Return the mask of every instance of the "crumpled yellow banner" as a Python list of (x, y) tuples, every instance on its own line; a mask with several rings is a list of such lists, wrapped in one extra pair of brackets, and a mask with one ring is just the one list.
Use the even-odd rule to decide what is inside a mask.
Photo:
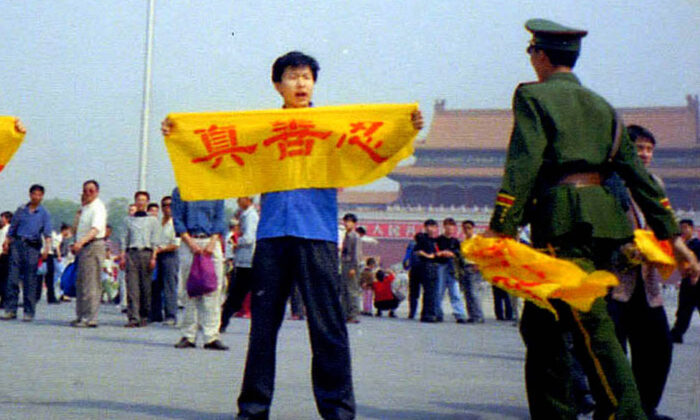
[(510, 293), (530, 301), (541, 307), (549, 310), (557, 316), (556, 312), (548, 299), (561, 299), (576, 309), (585, 312), (589, 312), (595, 299), (605, 296), (609, 288), (618, 285), (617, 276), (605, 271), (596, 271), (589, 274), (572, 262), (552, 257), (509, 238), (488, 238), (478, 237), (470, 241), (465, 241), (461, 251), (467, 259), (475, 263), (486, 280)]
[(671, 246), (669, 241), (659, 241), (655, 236), (653, 232), (648, 230), (636, 229), (634, 232), (634, 240), (635, 244), (646, 261), (656, 266), (663, 279), (667, 280), (676, 268), (676, 263)]
[(418, 109), (418, 104), (384, 104), (380, 105), (357, 105), (234, 112), (174, 113), (167, 116), (173, 124), (172, 132), (165, 140), (182, 198), (186, 200), (206, 200), (238, 197), (268, 192), (305, 188), (339, 188), (366, 184), (388, 174), (400, 161), (413, 154), (413, 140), (417, 134), (411, 122), (411, 114)]
[(0, 173), (11, 159), (23, 141), (25, 134), (18, 132), (15, 128), (15, 123), (16, 117), (10, 116), (0, 116)]

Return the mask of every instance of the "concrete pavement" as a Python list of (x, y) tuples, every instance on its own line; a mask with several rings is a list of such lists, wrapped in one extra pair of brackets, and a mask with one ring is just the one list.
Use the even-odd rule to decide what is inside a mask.
[[(240, 386), (247, 344), (248, 320), (234, 319), (222, 340), (232, 349), (224, 353), (199, 349), (177, 350), (172, 345), (181, 337), (176, 329), (155, 324), (139, 329), (123, 329), (126, 320), (115, 305), (103, 305), (100, 314), (100, 327), (96, 329), (74, 329), (67, 325), (74, 316), (74, 303), (49, 306), (41, 303), (34, 323), (11, 321), (0, 323), (1, 381), (0, 389), (0, 419), (232, 419), (235, 412), (235, 402)], [(523, 380), (524, 349), (516, 328), (509, 322), (498, 322), (491, 318), (483, 325), (462, 325), (451, 322), (427, 324), (406, 320), (404, 303), (398, 319), (363, 317), (360, 324), (349, 326), (359, 419), (529, 419)], [(285, 320), (279, 336), (276, 388), (271, 418), (280, 419), (318, 419), (310, 384), (310, 356), (306, 323)], [(696, 315), (685, 344), (675, 347), (673, 366), (660, 412), (682, 419), (700, 419), (700, 324)], [(483, 307), (491, 314), (488, 298)], [(669, 318), (673, 318), (674, 309), (669, 307)]]

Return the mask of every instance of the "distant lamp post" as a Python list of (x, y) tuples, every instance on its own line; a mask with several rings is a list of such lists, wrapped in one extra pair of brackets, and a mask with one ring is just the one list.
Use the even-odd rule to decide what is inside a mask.
[(153, 39), (155, 15), (155, 0), (150, 0), (148, 10), (148, 20), (146, 44), (146, 49), (143, 96), (141, 127), (141, 139), (140, 160), (138, 184), (139, 190), (146, 190), (147, 186), (146, 182), (148, 155), (148, 135), (150, 111), (151, 81), (151, 67), (153, 43)]

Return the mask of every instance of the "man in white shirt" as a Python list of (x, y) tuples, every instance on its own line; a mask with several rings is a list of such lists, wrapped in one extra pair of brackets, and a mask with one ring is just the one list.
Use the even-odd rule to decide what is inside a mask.
[(253, 197), (242, 197), (237, 200), (238, 207), (241, 211), (239, 222), (240, 234), (236, 243), (232, 245), (234, 254), (235, 266), (235, 273), (229, 286), (227, 298), (223, 305), (220, 331), (224, 332), (228, 325), (232, 315), (240, 310), (247, 294), (252, 290), (252, 262), (255, 249), (257, 229), (259, 217), (254, 205)]
[[(7, 281), (9, 270), (9, 254), (3, 250), (0, 245), (0, 308), (4, 307)], [(0, 215), (0, 244), (4, 243), (9, 230), (12, 217), (12, 212), (6, 211)]]
[(151, 322), (164, 322), (164, 325), (174, 326), (176, 322), (176, 317), (178, 306), (177, 302), (178, 282), (178, 249), (180, 245), (180, 239), (176, 235), (171, 212), (172, 196), (166, 196), (161, 199), (161, 207), (163, 216), (161, 222), (160, 238), (156, 260), (156, 278), (152, 284)]
[(101, 269), (105, 256), (105, 245), (104, 241), (106, 229), (107, 213), (105, 205), (99, 198), (99, 183), (94, 180), (88, 180), (83, 185), (83, 202), (76, 230), (76, 241), (71, 248), (76, 257), (77, 265), (76, 292), (76, 319), (71, 322), (71, 326), (81, 328), (87, 327), (94, 328), (98, 327), (97, 318), (102, 291), (101, 284)]

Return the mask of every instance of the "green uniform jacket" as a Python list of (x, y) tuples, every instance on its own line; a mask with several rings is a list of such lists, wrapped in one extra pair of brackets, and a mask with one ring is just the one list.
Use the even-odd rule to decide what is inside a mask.
[(537, 247), (546, 244), (552, 239), (579, 230), (585, 224), (594, 238), (627, 239), (633, 235), (632, 228), (620, 204), (604, 186), (597, 185), (579, 186), (558, 184), (561, 178), (572, 173), (599, 172), (604, 176), (616, 171), (624, 181), (643, 213), (649, 225), (659, 239), (666, 239), (678, 232), (678, 227), (667, 197), (638, 159), (634, 145), (623, 127), (620, 147), (613, 160), (609, 161), (617, 122), (615, 111), (602, 97), (582, 86), (574, 73), (554, 73), (544, 82), (519, 85), (514, 94), (513, 109), (515, 122), (508, 150), (504, 176), (490, 225), (493, 231), (511, 236), (516, 234), (518, 226), (532, 223), (533, 242)]

